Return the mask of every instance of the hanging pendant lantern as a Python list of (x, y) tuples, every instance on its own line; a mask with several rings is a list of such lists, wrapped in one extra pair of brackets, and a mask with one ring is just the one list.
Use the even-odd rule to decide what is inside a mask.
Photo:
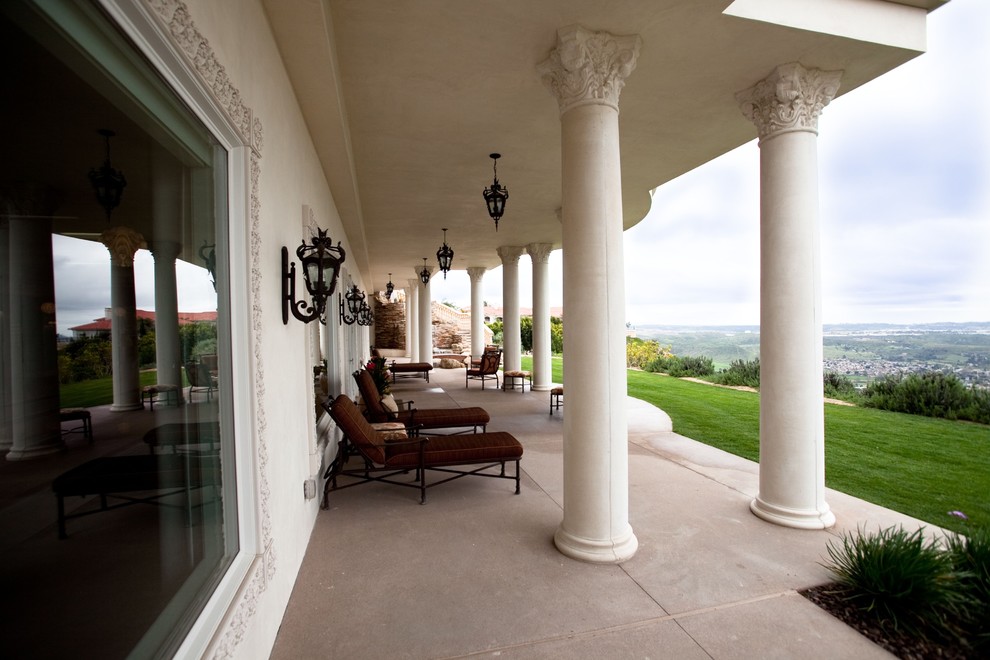
[(447, 228), (443, 228), (444, 236), (442, 248), (439, 248), (436, 254), (440, 270), (443, 272), (445, 280), (447, 273), (451, 268), (454, 251), (446, 244), (446, 234)]
[(493, 153), (489, 155), (493, 160), (493, 167), (494, 177), (493, 184), (485, 189), (483, 194), (485, 199), (489, 215), (494, 220), (496, 231), (498, 230), (498, 223), (504, 212), (505, 203), (508, 198), (508, 193), (507, 188), (502, 187), (499, 183), (497, 177), (497, 159), (501, 157), (499, 153)]

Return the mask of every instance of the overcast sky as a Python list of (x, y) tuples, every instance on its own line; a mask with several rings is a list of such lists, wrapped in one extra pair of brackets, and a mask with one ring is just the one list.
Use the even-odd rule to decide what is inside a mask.
[[(889, 322), (896, 323), (990, 321), (990, 91), (985, 72), (990, 60), (990, 1), (954, 0), (928, 16), (928, 53), (830, 103), (819, 120), (823, 317), (825, 323)], [(625, 234), (627, 321), (635, 325), (759, 325), (759, 151), (755, 140), (657, 189), (649, 216)], [(55, 249), (59, 332), (102, 315), (109, 284), (108, 256), (104, 247), (91, 244), (92, 250), (64, 249), (66, 239), (56, 238)], [(179, 271), (180, 311), (208, 310), (211, 288), (202, 268), (182, 264)], [(433, 298), (469, 306), (471, 285), (465, 270), (432, 280)], [(152, 261), (145, 250), (136, 259), (137, 306), (153, 310)], [(502, 305), (501, 267), (485, 273), (483, 298), (492, 305)], [(551, 306), (562, 305), (561, 251), (551, 254)], [(520, 305), (531, 306), (531, 268), (528, 256), (520, 258)]]

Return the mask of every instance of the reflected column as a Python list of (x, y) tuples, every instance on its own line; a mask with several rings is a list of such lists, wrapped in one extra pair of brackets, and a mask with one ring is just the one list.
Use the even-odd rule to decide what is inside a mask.
[(163, 385), (175, 385), (178, 391), (178, 403), (182, 404), (181, 360), (175, 263), (181, 247), (178, 243), (169, 241), (156, 241), (151, 247), (155, 270), (155, 323), (157, 383)]
[(136, 251), (145, 245), (141, 234), (128, 227), (113, 227), (103, 232), (100, 238), (111, 254), (111, 328), (114, 401), (110, 408), (111, 413), (143, 409), (140, 395), (135, 292), (133, 261)]
[(29, 459), (59, 451), (63, 446), (59, 414), (59, 390), (51, 216), (58, 205), (56, 193), (46, 186), (30, 186), (4, 192), (3, 211), (8, 217), (9, 341), (10, 422), (11, 446), (6, 458), (10, 460)]
[(12, 448), (13, 440), (11, 417), (11, 383), (10, 320), (9, 249), (9, 220), (6, 215), (0, 215), (0, 454), (4, 454)]

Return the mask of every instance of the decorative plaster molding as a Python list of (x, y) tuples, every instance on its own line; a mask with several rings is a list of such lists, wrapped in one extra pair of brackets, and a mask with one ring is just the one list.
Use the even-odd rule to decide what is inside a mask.
[(769, 76), (752, 87), (736, 94), (736, 99), (744, 115), (757, 126), (759, 138), (763, 140), (782, 133), (798, 131), (818, 132), (818, 118), (822, 110), (835, 96), (839, 88), (842, 71), (824, 71), (817, 69), (805, 69), (799, 62), (778, 66)]
[(257, 118), (253, 118), (251, 110), (243, 103), (238, 90), (231, 82), (224, 67), (219, 63), (213, 50), (209, 43), (197, 29), (183, 0), (145, 0), (150, 8), (160, 19), (175, 43), (201, 78), (239, 133), (244, 142), (260, 155), (263, 139), (261, 123)]
[(553, 249), (552, 244), (538, 243), (531, 243), (526, 248), (527, 253), (531, 256), (533, 263), (548, 264), (549, 256)]
[(261, 204), (259, 187), (261, 154), (264, 140), (262, 123), (244, 103), (237, 88), (233, 85), (206, 38), (197, 29), (183, 0), (144, 0), (152, 13), (160, 19), (163, 30), (186, 57), (191, 69), (196, 72), (237, 131), (243, 143), (250, 148), (250, 193), (249, 204), (250, 226), (250, 293), (253, 360), (252, 371), (254, 387), (254, 444), (256, 448), (258, 496), (262, 554), (260, 567), (256, 565), (245, 582), (238, 600), (212, 650), (213, 658), (233, 657), (257, 608), (261, 596), (276, 573), (276, 554), (272, 537), (271, 498), (268, 470), (267, 424), (265, 402), (265, 379), (263, 353), (262, 291), (262, 257)]
[(642, 41), (639, 36), (616, 36), (606, 32), (593, 32), (577, 24), (557, 30), (557, 45), (546, 60), (537, 66), (537, 70), (545, 84), (558, 101), (561, 115), (577, 105), (598, 104), (610, 106), (618, 111), (619, 96), (627, 77), (634, 71)]
[(145, 240), (142, 234), (129, 227), (123, 226), (116, 226), (105, 230), (101, 234), (100, 241), (110, 250), (112, 263), (117, 266), (124, 267), (133, 267), (134, 257), (137, 250), (146, 246)]
[(502, 246), (497, 249), (497, 253), (501, 260), (503, 265), (504, 266), (517, 264), (520, 257), (525, 251), (524, 247), (512, 246)]

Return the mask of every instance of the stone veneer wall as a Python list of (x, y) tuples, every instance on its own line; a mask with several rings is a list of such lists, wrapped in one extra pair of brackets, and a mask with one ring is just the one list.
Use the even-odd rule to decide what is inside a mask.
[(381, 296), (375, 296), (374, 302), (375, 332), (373, 346), (377, 348), (406, 350), (406, 343), (405, 329), (406, 323), (404, 302), (385, 302)]

